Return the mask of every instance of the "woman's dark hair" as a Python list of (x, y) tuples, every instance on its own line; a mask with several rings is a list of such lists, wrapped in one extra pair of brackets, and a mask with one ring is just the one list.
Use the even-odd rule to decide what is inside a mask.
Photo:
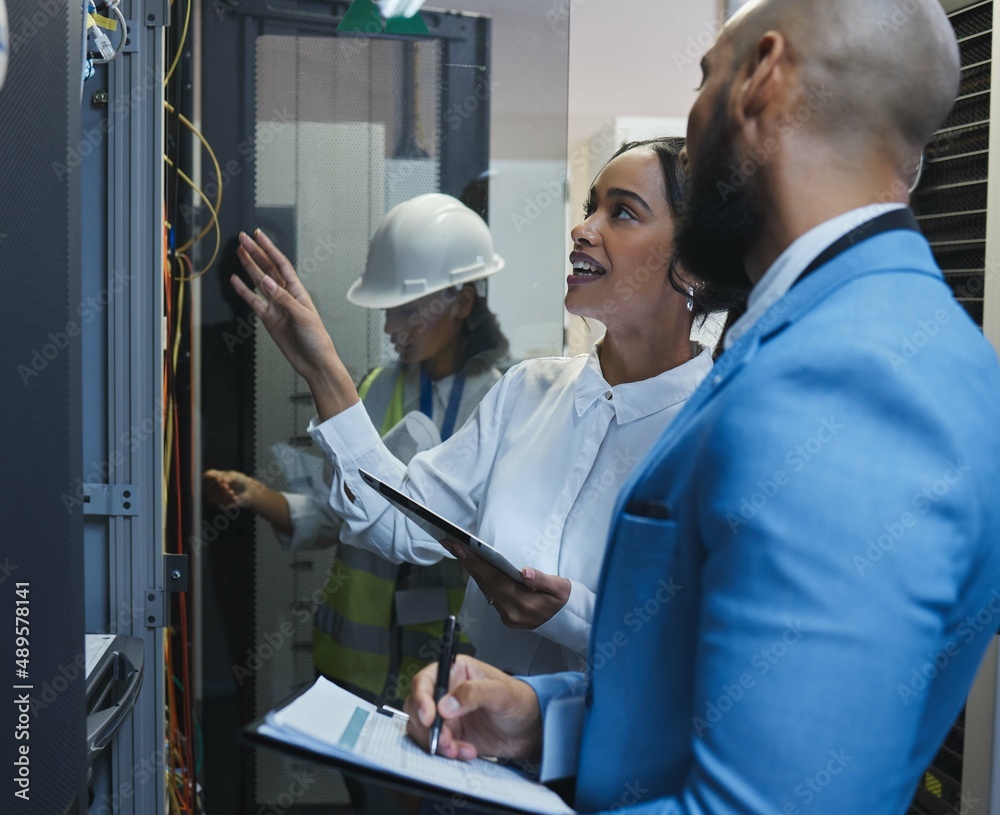
[[(618, 149), (609, 161), (635, 149), (649, 149), (656, 155), (661, 165), (665, 189), (665, 195), (671, 215), (676, 218), (682, 213), (685, 204), (687, 181), (685, 172), (679, 156), (686, 142), (681, 137), (658, 137), (650, 139), (627, 142)], [(694, 288), (693, 300), (694, 304), (693, 312), (695, 320), (703, 323), (710, 313), (736, 309), (740, 314), (745, 308), (745, 303), (733, 303), (731, 297), (723, 297), (703, 281), (688, 277), (680, 267), (675, 254), (668, 268), (668, 281), (674, 290), (685, 296), (689, 296), (689, 286)]]
[(462, 368), (467, 367), (470, 363), (475, 364), (482, 363), (483, 367), (492, 367), (505, 360), (509, 353), (509, 341), (501, 330), (498, 318), (488, 307), (485, 297), (481, 296), (472, 284), (468, 284), (475, 291), (475, 300), (471, 311), (463, 326), (464, 340), (462, 352)]

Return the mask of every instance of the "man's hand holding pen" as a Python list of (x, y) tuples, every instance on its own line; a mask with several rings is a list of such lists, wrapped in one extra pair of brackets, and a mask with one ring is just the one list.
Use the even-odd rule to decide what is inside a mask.
[(410, 737), (424, 748), (429, 750), (431, 730), (438, 715), (443, 720), (436, 752), (448, 758), (470, 760), (480, 756), (526, 759), (537, 758), (541, 753), (542, 725), (537, 696), (527, 684), (481, 661), (463, 655), (458, 657), (451, 668), (447, 693), (435, 703), (435, 692), (440, 663), (427, 666), (414, 677), (411, 696), (406, 700), (405, 709), (409, 716), (407, 731)]

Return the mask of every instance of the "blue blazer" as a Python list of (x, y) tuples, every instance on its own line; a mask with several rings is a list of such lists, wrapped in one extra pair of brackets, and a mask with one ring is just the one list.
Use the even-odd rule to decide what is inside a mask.
[(607, 551), (593, 624), (588, 683), (563, 675), (533, 681), (544, 709), (556, 696), (586, 693), (576, 807), (589, 812), (631, 805), (657, 813), (764, 813), (768, 815), (902, 813), (961, 707), (989, 638), (1000, 626), (1000, 370), (993, 350), (953, 298), (922, 235), (898, 230), (869, 238), (803, 279), (728, 351), (640, 468), (620, 499)]

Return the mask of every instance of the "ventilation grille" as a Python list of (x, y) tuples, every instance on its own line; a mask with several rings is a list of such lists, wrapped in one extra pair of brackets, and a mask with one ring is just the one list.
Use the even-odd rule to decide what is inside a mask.
[[(958, 99), (951, 114), (925, 151), (925, 170), (920, 184), (912, 199), (913, 209), (955, 296), (977, 323), (982, 326), (985, 276), (986, 222), (993, 12), (993, 1), (972, 5), (950, 16), (961, 50), (962, 76)], [(951, 815), (965, 811), (961, 798), (965, 715), (963, 711), (919, 784), (907, 815)]]
[(985, 273), (987, 181), (990, 115), (993, 2), (988, 0), (950, 15), (960, 44), (962, 67), (962, 80), (955, 106), (942, 128), (932, 139), (925, 152), (925, 167), (921, 182), (912, 199), (913, 209), (955, 296), (977, 323), (982, 326)]
[(946, 738), (932, 764), (925, 772), (907, 815), (953, 815), (962, 811), (961, 792), (963, 742), (964, 738), (964, 710)]

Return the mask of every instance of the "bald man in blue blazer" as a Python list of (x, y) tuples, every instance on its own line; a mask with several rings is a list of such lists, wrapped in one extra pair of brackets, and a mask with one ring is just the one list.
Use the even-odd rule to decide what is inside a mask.
[[(588, 672), (517, 680), (463, 658), (437, 708), (447, 722), (439, 749), (451, 758), (487, 754), (542, 758), (543, 774), (576, 774), (576, 808), (591, 812), (629, 806), (638, 812), (868, 815), (905, 812), (920, 777), (959, 713), (986, 646), (1000, 626), (1000, 370), (993, 350), (953, 297), (907, 205), (917, 155), (945, 118), (958, 89), (959, 59), (953, 31), (936, 0), (914, 0), (898, 21), (896, 4), (883, 0), (755, 0), (730, 21), (702, 64), (706, 79), (689, 120), (689, 205), (675, 237), (682, 274), (704, 280), (709, 292), (737, 291), (744, 276), (753, 284), (747, 312), (730, 330), (720, 362), (638, 471), (620, 499), (597, 596)], [(410, 733), (423, 743), (434, 712), (431, 668), (415, 680)]]

